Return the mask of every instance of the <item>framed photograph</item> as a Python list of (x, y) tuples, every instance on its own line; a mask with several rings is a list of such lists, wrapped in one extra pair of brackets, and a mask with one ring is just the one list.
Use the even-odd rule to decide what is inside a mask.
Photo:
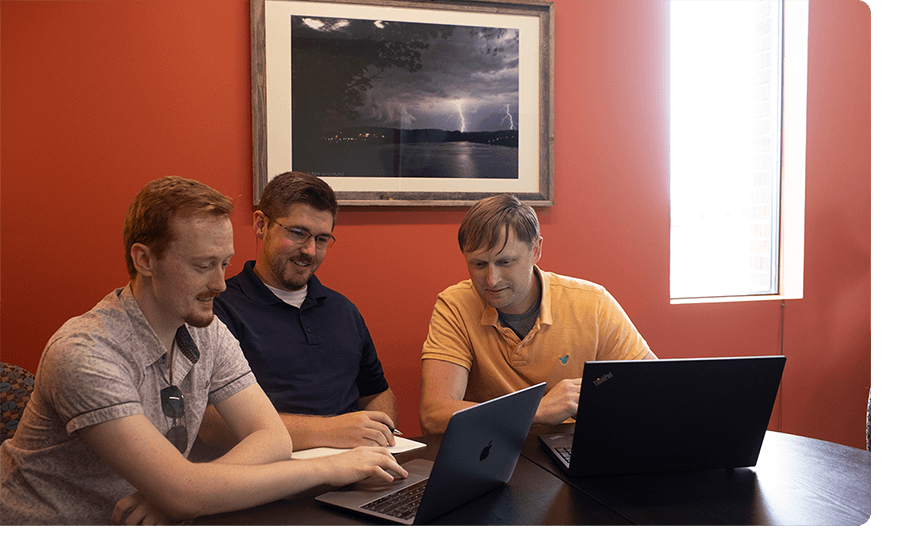
[(479, 199), (503, 192), (513, 193), (529, 205), (553, 205), (553, 3), (538, 0), (251, 0), (251, 39), (254, 199), (256, 205), (268, 180), (287, 170), (303, 171), (321, 177), (333, 187), (342, 206), (448, 206), (473, 204)]

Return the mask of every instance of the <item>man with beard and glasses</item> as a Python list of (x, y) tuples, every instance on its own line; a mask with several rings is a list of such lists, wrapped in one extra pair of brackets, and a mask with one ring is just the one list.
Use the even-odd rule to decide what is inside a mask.
[[(238, 340), (263, 390), (280, 414), (292, 438), (293, 450), (315, 447), (394, 446), (397, 404), (385, 376), (369, 331), (357, 307), (341, 294), (322, 285), (315, 273), (333, 242), (338, 206), (334, 191), (322, 179), (300, 172), (285, 172), (273, 178), (264, 190), (254, 217), (254, 230), (259, 241), (259, 260), (246, 262), (242, 271), (227, 281), (228, 289), (215, 299), (214, 310)], [(236, 441), (213, 407), (205, 415), (200, 433), (205, 443), (223, 449)]]
[[(282, 421), (257, 383), (236, 339), (213, 314), (213, 301), (225, 288), (225, 269), (233, 255), (231, 215), (233, 205), (227, 197), (196, 181), (171, 176), (147, 184), (130, 204), (122, 231), (130, 282), (109, 294), (90, 311), (65, 323), (48, 342), (36, 374), (36, 387), (13, 438), (0, 446), (0, 524), (156, 524), (187, 520), (200, 515), (231, 511), (263, 504), (320, 485), (346, 485), (372, 476), (387, 482), (407, 475), (385, 448), (362, 447), (333, 456), (302, 461), (290, 459), (291, 441)], [(194, 444), (206, 405), (213, 405), (238, 439), (236, 446), (214, 462), (196, 463), (185, 458)]]

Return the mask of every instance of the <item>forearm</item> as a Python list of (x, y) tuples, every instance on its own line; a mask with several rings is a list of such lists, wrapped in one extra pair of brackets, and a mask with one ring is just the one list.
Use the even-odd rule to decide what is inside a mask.
[(189, 519), (197, 516), (234, 510), (265, 503), (320, 484), (328, 477), (319, 471), (314, 474), (304, 473), (302, 467), (293, 465), (289, 440), (283, 429), (261, 429), (250, 433), (225, 454), (211, 463), (191, 463), (185, 460), (186, 466), (178, 475), (183, 474), (183, 478), (170, 488), (165, 490), (171, 494), (160, 507), (170, 516), (177, 519)]
[(233, 465), (220, 463), (198, 464), (179, 458), (181, 462), (163, 474), (156, 486), (164, 488), (148, 488), (160, 502), (157, 506), (174, 519), (189, 519), (197, 516), (236, 510), (267, 503), (321, 485), (339, 487), (369, 478), (387, 482), (406, 477), (407, 473), (384, 447), (358, 447), (348, 451), (325, 457), (301, 460), (291, 459), (263, 465)]
[[(216, 404), (222, 417), (241, 441), (227, 456), (211, 463), (194, 463), (184, 458), (144, 415), (137, 414), (86, 427), (79, 430), (88, 443), (115, 472), (131, 484), (155, 509), (176, 520), (190, 519), (199, 515), (232, 511), (262, 504), (323, 484), (340, 486), (372, 476), (391, 481), (391, 473), (403, 477), (407, 474), (385, 448), (360, 448), (326, 458), (290, 460), (291, 441), (284, 424), (259, 388), (254, 385)], [(273, 459), (282, 460), (269, 463), (249, 464)], [(124, 505), (117, 504), (113, 519)]]
[(267, 429), (253, 432), (231, 448), (222, 456), (216, 459), (216, 463), (241, 464), (266, 464), (290, 459), (292, 450), (289, 438), (283, 431), (271, 430)]
[(183, 521), (202, 516), (244, 509), (268, 503), (321, 485), (342, 486), (354, 481), (341, 476), (349, 472), (331, 457), (306, 460), (291, 460), (262, 465), (235, 465), (219, 463), (186, 463), (184, 468), (171, 469), (171, 480), (165, 482), (163, 488), (144, 489), (142, 494), (135, 493), (120, 502), (113, 513), (113, 522), (122, 523), (134, 506), (127, 499), (142, 495), (151, 506), (173, 521)]
[(204, 414), (199, 431), (199, 435), (203, 442), (210, 446), (225, 450), (229, 450), (235, 446), (239, 440), (230, 427), (213, 406), (209, 406)]
[(292, 450), (297, 451), (317, 447), (334, 445), (334, 429), (333, 424), (328, 417), (312, 415), (290, 414), (279, 414), (286, 426), (290, 436), (292, 445)]
[[(330, 428), (323, 417), (307, 415), (279, 413), (279, 416), (287, 428), (291, 441), (291, 450), (294, 451), (326, 445), (322, 443), (327, 441)], [(238, 449), (238, 438), (213, 407), (208, 407), (200, 429), (200, 435), (204, 442), (210, 445), (233, 452)], [(242, 454), (246, 451), (244, 446), (235, 454)], [(252, 441), (248, 446), (256, 443)], [(225, 461), (232, 461), (232, 457)]]
[[(316, 468), (314, 472), (292, 460), (256, 465), (218, 461), (209, 463), (195, 463), (188, 460), (142, 415), (133, 415), (80, 429), (81, 433), (90, 445), (113, 470), (132, 485), (158, 510), (176, 520), (190, 519), (199, 515), (233, 510), (271, 501), (330, 480), (340, 469)], [(251, 431), (244, 437), (251, 440), (245, 447), (254, 449), (264, 442), (272, 442), (276, 456), (282, 459), (289, 458), (289, 437), (279, 421), (269, 419), (270, 426), (259, 427), (260, 432), (268, 430), (272, 433), (262, 434)]]
[(240, 465), (224, 463), (220, 460), (209, 463), (190, 463), (176, 474), (181, 478), (172, 482), (167, 488), (146, 494), (149, 499), (167, 515), (176, 520), (192, 519), (198, 516), (227, 512), (261, 505), (324, 484), (336, 484), (332, 477), (334, 469), (320, 459), (281, 461), (263, 465)]
[(473, 402), (448, 398), (421, 403), (420, 411), (420, 424), (423, 434), (443, 434), (445, 431), (453, 414), (458, 411), (477, 404)]
[(351, 448), (362, 446), (394, 446), (394, 421), (384, 412), (365, 409), (332, 416), (281, 415), (289, 431), (294, 450), (316, 447)]
[(453, 414), (462, 409), (476, 405), (476, 403), (464, 400), (468, 379), (468, 370), (461, 366), (444, 361), (431, 359), (425, 359), (422, 363), (422, 375), (420, 405), (420, 425), (424, 434), (440, 434), (444, 433)]
[(199, 432), (200, 437), (207, 445), (228, 451), (216, 460), (223, 463), (250, 464), (269, 463), (289, 458), (292, 450), (281, 433), (268, 429), (259, 430), (251, 433), (241, 441), (238, 437), (213, 406), (209, 406), (205, 414)]
[(399, 416), (395, 396), (390, 388), (378, 394), (369, 396), (361, 397), (359, 401), (359, 406), (361, 410), (374, 411), (379, 411), (387, 415), (393, 423), (397, 424)]

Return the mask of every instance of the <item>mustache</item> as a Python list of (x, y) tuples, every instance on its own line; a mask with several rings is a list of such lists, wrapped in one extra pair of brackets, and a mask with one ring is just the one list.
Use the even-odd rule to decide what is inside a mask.
[(301, 255), (297, 257), (293, 257), (289, 260), (296, 262), (298, 262), (311, 265), (315, 263), (315, 258), (305, 255)]

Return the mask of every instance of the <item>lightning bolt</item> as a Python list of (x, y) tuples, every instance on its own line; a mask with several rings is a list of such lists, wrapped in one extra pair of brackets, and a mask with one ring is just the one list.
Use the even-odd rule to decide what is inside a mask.
[(460, 131), (465, 133), (466, 129), (466, 122), (465, 117), (463, 113), (462, 107), (464, 100), (458, 100), (453, 102), (456, 107), (460, 123)]
[(505, 108), (505, 114), (501, 120), (501, 124), (509, 118), (509, 129), (514, 130), (516, 129), (514, 121), (509, 109), (511, 105), (507, 104)]

